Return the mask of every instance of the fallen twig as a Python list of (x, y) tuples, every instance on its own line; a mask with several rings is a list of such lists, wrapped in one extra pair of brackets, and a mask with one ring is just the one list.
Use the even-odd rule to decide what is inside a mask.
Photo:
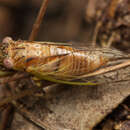
[(40, 25), (45, 14), (45, 13), (48, 3), (49, 0), (43, 0), (43, 2), (40, 9), (39, 13), (33, 26), (32, 31), (29, 37), (30, 42), (31, 41), (35, 40), (36, 37), (38, 33)]

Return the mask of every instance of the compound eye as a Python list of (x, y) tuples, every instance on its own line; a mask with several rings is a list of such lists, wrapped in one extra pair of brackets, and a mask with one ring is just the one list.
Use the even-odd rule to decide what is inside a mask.
[(5, 58), (3, 62), (5, 67), (9, 69), (12, 69), (13, 67), (13, 61), (11, 59), (7, 58)]
[(11, 37), (5, 37), (2, 41), (2, 43), (10, 43), (8, 42), (13, 40), (12, 39)]

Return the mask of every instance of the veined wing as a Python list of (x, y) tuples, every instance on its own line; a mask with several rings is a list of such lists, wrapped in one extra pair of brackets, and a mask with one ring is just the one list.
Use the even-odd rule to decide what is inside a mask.
[(15, 42), (19, 42), (28, 43), (36, 44), (34, 43), (46, 45), (50, 45), (63, 46), (72, 46), (72, 44), (71, 43), (67, 43), (55, 42), (41, 41), (29, 41), (21, 40), (19, 40)]
[[(64, 71), (67, 70), (65, 69), (71, 65), (70, 63), (69, 65), (64, 67), (63, 69), (62, 67), (62, 70), (58, 68), (60, 66), (57, 66), (59, 63), (60, 62), (66, 57), (66, 55), (62, 55), (62, 56), (57, 57), (59, 58), (52, 56), (53, 57), (49, 57), (45, 60), (47, 60), (51, 62), (46, 62), (46, 63), (42, 60), (44, 59), (34, 59), (31, 61), (31, 64), (29, 64), (26, 70), (28, 72), (32, 74), (42, 80), (47, 80), (52, 82), (64, 84), (75, 85), (97, 85), (96, 83), (86, 82), (81, 82), (73, 81), (69, 81), (75, 79), (76, 76), (70, 76), (72, 75), (66, 76), (65, 74), (64, 76)], [(58, 74), (60, 73), (57, 72), (62, 71), (63, 73)], [(33, 61), (33, 60), (37, 60), (37, 62)], [(52, 61), (50, 60), (53, 59)]]

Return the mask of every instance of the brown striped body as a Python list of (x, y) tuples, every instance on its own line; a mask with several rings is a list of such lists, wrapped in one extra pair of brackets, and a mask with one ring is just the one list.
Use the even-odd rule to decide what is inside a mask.
[(74, 48), (70, 46), (55, 45), (54, 43), (39, 42), (35, 42), (15, 41), (11, 40), (8, 42), (8, 46), (6, 49), (7, 56), (4, 60), (4, 65), (8, 68), (7, 62), (12, 67), (8, 67), (16, 70), (21, 70), (26, 71), (33, 74), (33, 70), (37, 71), (40, 75), (40, 73), (44, 75), (44, 74), (51, 75), (59, 77), (68, 77), (81, 75), (86, 74), (93, 71), (97, 69), (108, 62), (110, 58), (114, 58), (115, 54), (111, 54), (111, 50), (109, 49), (104, 50), (106, 51), (102, 51), (102, 49), (96, 48), (92, 50), (91, 49), (87, 49), (83, 50)]

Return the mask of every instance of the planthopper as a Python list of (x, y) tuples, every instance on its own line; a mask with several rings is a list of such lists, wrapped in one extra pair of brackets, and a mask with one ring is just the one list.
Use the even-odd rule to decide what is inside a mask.
[(12, 40), (12, 38), (8, 37), (6, 37), (0, 45), (0, 63), (6, 68), (10, 70), (20, 71), (22, 72), (26, 72), (37, 77), (38, 79), (42, 80), (46, 80), (58, 83), (68, 84), (75, 85), (95, 85), (95, 83), (87, 82), (78, 82), (74, 81), (76, 78), (95, 71), (96, 70), (106, 65), (112, 61), (124, 57), (125, 54), (115, 49), (105, 48), (88, 48), (84, 47), (80, 48), (73, 47), (69, 44), (49, 42), (24, 41), (20, 40), (16, 41)]

